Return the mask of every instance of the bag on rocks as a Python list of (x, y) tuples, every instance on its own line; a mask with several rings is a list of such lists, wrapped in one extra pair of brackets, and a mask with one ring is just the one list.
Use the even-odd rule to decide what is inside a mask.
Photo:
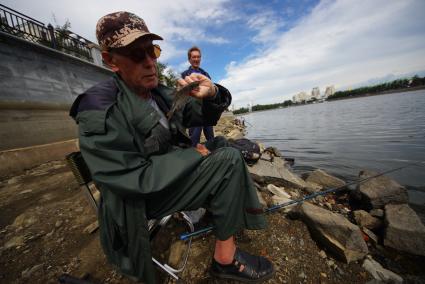
[(250, 140), (245, 138), (240, 138), (242, 139), (235, 139), (237, 140), (229, 139), (229, 143), (231, 147), (233, 147), (239, 150), (242, 154), (243, 155), (244, 159), (248, 165), (252, 165), (256, 163), (259, 158), (261, 157), (261, 153), (260, 148), (258, 144)]

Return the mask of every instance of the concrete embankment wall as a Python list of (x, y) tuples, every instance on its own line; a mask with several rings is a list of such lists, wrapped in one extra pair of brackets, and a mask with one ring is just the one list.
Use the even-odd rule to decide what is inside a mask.
[[(0, 177), (13, 172), (13, 167), (4, 164), (8, 160), (4, 157), (17, 157), (19, 151), (26, 154), (20, 156), (27, 156), (28, 161), (22, 162), (27, 168), (49, 160), (49, 155), (54, 152), (57, 158), (61, 142), (76, 138), (77, 130), (74, 122), (68, 115), (69, 108), (76, 96), (91, 86), (107, 78), (112, 74), (110, 70), (62, 53), (44, 46), (28, 42), (19, 38), (0, 32), (0, 163)], [(47, 145), (53, 145), (54, 151), (49, 151)], [(31, 154), (32, 147), (37, 153)], [(70, 149), (68, 144), (64, 149)]]

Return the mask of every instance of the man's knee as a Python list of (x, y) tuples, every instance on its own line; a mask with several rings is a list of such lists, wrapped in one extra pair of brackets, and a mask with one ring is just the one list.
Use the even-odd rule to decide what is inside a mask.
[(227, 160), (227, 161), (232, 163), (235, 164), (243, 163), (244, 162), (243, 157), (238, 149), (231, 147), (221, 147), (217, 152), (217, 153), (221, 159)]

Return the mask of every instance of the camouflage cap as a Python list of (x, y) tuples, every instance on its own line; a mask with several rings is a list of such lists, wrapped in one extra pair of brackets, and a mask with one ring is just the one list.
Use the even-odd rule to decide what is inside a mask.
[(113, 48), (117, 48), (129, 45), (141, 36), (151, 36), (152, 39), (157, 40), (162, 40), (163, 38), (155, 34), (150, 33), (144, 20), (132, 13), (121, 11), (119, 12), (115, 12), (104, 16), (97, 21), (96, 32), (96, 36), (100, 46), (104, 49)]

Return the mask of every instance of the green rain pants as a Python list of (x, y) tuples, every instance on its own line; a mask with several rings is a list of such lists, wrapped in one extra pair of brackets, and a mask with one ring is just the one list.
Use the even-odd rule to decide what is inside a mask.
[(222, 147), (228, 144), (223, 137), (218, 137), (205, 144), (212, 153), (205, 157), (197, 169), (183, 180), (177, 182), (175, 187), (165, 189), (160, 192), (149, 195), (146, 199), (146, 211), (148, 219), (155, 218), (160, 218), (178, 211), (194, 210), (204, 206), (212, 215), (215, 235), (219, 240), (226, 240), (241, 229), (262, 229), (266, 227), (266, 222), (263, 214), (255, 214), (261, 206), (258, 200), (257, 194), (242, 156), (238, 149), (227, 147)]

